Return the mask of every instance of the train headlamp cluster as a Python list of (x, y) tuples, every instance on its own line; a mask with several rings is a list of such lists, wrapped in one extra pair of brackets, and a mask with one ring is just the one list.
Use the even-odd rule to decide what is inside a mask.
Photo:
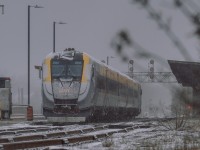
[(69, 57), (74, 57), (75, 55), (75, 49), (73, 48), (68, 48), (64, 50), (62, 56)]
[(67, 48), (63, 51), (75, 51), (75, 49), (73, 48)]

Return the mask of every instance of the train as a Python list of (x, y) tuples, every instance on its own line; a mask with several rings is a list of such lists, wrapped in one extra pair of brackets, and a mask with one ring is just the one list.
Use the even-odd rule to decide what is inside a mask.
[(133, 118), (137, 116), (141, 113), (141, 105), (142, 91), (141, 86), (139, 83), (128, 76), (114, 69), (102, 62), (94, 58), (88, 54), (84, 52), (79, 52), (73, 48), (69, 48), (62, 51), (48, 54), (44, 59), (41, 67), (42, 73), (42, 101), (43, 115), (48, 118), (53, 117), (57, 118), (62, 117), (80, 117), (84, 118), (84, 121), (99, 120), (116, 120)]

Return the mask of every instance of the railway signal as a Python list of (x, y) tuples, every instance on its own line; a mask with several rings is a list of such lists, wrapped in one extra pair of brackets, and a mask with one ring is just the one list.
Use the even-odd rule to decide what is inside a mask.
[(126, 74), (132, 78), (140, 82), (141, 83), (176, 83), (177, 81), (173, 73), (171, 72), (155, 72), (154, 65), (155, 63), (153, 59), (151, 59), (148, 64), (148, 71), (146, 72), (134, 72), (134, 65), (133, 67), (134, 61), (132, 60), (130, 60), (128, 64), (128, 72)]
[(134, 60), (129, 60), (128, 66), (128, 70), (129, 70), (131, 76), (129, 77), (133, 78), (133, 74), (134, 68), (133, 69)]
[(149, 71), (149, 76), (152, 81), (154, 78), (154, 61), (155, 60), (151, 59), (148, 65)]

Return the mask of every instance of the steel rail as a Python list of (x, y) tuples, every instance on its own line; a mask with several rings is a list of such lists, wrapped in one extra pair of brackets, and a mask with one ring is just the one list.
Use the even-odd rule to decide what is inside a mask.
[[(59, 145), (67, 145), (80, 143), (85, 142), (89, 142), (108, 137), (114, 134), (115, 133), (124, 133), (140, 128), (148, 128), (152, 126), (148, 125), (140, 125), (127, 127), (127, 125), (123, 126), (124, 125), (117, 125), (120, 129), (117, 131), (110, 131), (106, 133), (102, 133), (91, 135), (83, 135), (75, 137), (71, 137), (65, 138), (67, 137), (62, 138), (46, 139), (45, 138), (48, 136), (43, 136), (44, 139), (41, 140), (36, 140), (32, 139), (31, 141), (23, 141), (17, 142), (3, 143), (0, 146), (1, 149), (7, 150), (22, 149), (33, 148)], [(83, 131), (88, 131), (90, 132), (95, 130), (95, 128), (89, 128), (91, 129), (76, 130), (73, 132), (69, 131), (65, 133), (77, 134), (85, 132)], [(104, 126), (101, 128), (102, 127), (97, 127), (97, 129), (101, 130), (107, 128), (109, 128), (109, 126)], [(37, 138), (40, 136), (38, 135), (34, 137)], [(111, 128), (114, 128), (114, 125), (112, 125)], [(24, 136), (23, 140), (26, 139)], [(6, 140), (4, 141), (6, 142)]]

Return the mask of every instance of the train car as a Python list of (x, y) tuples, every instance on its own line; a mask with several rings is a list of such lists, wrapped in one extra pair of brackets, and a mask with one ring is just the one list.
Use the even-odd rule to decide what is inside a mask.
[(141, 96), (142, 94), (141, 85), (126, 75), (119, 72), (106, 65), (106, 64), (95, 59), (89, 55), (83, 52), (78, 52), (71, 48), (69, 48), (61, 52), (51, 53), (47, 55), (43, 62), (42, 67), (42, 86), (43, 108), (43, 112), (44, 116), (49, 117), (83, 117), (85, 121), (92, 120), (110, 119), (115, 120), (123, 118), (131, 118), (137, 116), (141, 111)]

